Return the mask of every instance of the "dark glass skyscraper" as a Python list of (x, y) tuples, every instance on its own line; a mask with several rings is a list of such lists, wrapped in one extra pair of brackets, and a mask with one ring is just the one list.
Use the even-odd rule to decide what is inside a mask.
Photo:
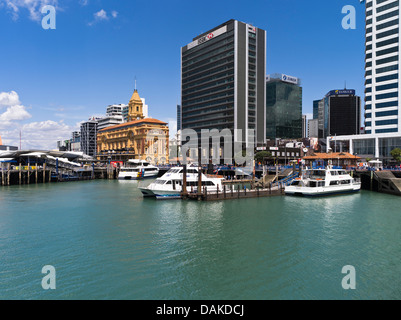
[(198, 133), (202, 129), (230, 129), (234, 135), (234, 129), (243, 129), (243, 136), (235, 136), (235, 141), (246, 142), (246, 129), (255, 129), (257, 142), (264, 143), (265, 137), (265, 85), (266, 63), (266, 31), (236, 20), (230, 20), (194, 38), (192, 42), (181, 48), (181, 70), (182, 74), (181, 82), (182, 129), (195, 129)]
[(319, 138), (326, 138), (327, 136), (342, 135), (354, 135), (360, 133), (361, 117), (361, 101), (360, 97), (355, 95), (355, 90), (343, 89), (345, 90), (333, 90), (326, 94), (326, 96), (319, 103)]
[(266, 77), (266, 139), (273, 139), (280, 138), (285, 139), (295, 139), (302, 138), (302, 88), (299, 84), (299, 79), (285, 75), (277, 74)]

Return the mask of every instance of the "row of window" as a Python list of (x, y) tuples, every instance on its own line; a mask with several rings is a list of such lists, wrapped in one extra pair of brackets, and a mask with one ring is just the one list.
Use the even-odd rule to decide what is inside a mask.
[(376, 74), (392, 71), (398, 70), (398, 64), (394, 65), (393, 65), (381, 68), (376, 69)]
[(391, 84), (384, 85), (378, 86), (376, 86), (376, 91), (381, 91), (391, 89), (398, 88), (398, 83), (393, 83)]
[(380, 33), (376, 35), (376, 39), (380, 39), (385, 37), (393, 35), (398, 34), (398, 28), (394, 28), (396, 29), (392, 29), (385, 32)]
[[(398, 129), (396, 128), (393, 128), (389, 129), (380, 129), (376, 130), (376, 133), (391, 133), (398, 132)], [(365, 133), (369, 134), (368, 132)]]
[(388, 120), (382, 120), (376, 121), (376, 126), (389, 125), (399, 124), (398, 123), (398, 119), (392, 119)]
[[(392, 11), (388, 13), (377, 17), (376, 20), (377, 22), (382, 21), (387, 19), (398, 15), (398, 10), (393, 10), (395, 11)], [(372, 23), (372, 21), (370, 18), (370, 23)]]
[(399, 5), (399, 0), (397, 0), (395, 1), (390, 3), (383, 6), (379, 7), (376, 9), (376, 13), (379, 13), (389, 9), (394, 8)]
[(398, 18), (390, 21), (376, 26), (376, 31), (378, 31), (391, 26), (397, 25), (399, 23), (399, 19)]

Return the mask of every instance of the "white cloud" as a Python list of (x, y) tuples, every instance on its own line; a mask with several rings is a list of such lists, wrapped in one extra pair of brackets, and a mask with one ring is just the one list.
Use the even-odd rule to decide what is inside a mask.
[(18, 94), (14, 91), (9, 92), (0, 92), (0, 106), (6, 107), (6, 110), (2, 113), (0, 113), (0, 135), (2, 138), (4, 144), (19, 146), (20, 131), (22, 134), (22, 145), (23, 149), (35, 149), (50, 150), (56, 148), (56, 142), (59, 140), (64, 140), (70, 138), (73, 131), (79, 130), (79, 125), (71, 126), (64, 123), (63, 120), (57, 122), (50, 120), (27, 123), (22, 123), (20, 122), (31, 118), (32, 116), (27, 110), (25, 106), (21, 105)]
[(1, 132), (4, 144), (19, 146), (19, 136), (21, 131), (22, 143), (22, 149), (32, 149), (51, 150), (56, 148), (56, 142), (70, 138), (72, 131), (78, 130), (78, 128), (69, 126), (62, 121), (58, 122), (47, 120), (48, 121), (34, 122), (17, 127), (16, 127), (11, 130)]
[(106, 20), (108, 19), (107, 12), (105, 10), (101, 9), (100, 11), (95, 13), (94, 15), (95, 19), (100, 20)]
[[(95, 13), (94, 14), (94, 20), (88, 23), (89, 26), (91, 26), (98, 22), (102, 21), (106, 21), (110, 19), (109, 15), (107, 13), (104, 9), (101, 9), (101, 10)], [(115, 19), (118, 15), (118, 12), (116, 11), (112, 11), (111, 13), (111, 17)]]
[(51, 5), (58, 8), (58, 0), (0, 0), (5, 2), (7, 9), (11, 14), (14, 20), (18, 20), (21, 9), (28, 10), (30, 19), (36, 21), (40, 21), (42, 17), (41, 8), (46, 5)]
[(0, 108), (5, 106), (7, 107), (17, 105), (21, 104), (20, 103), (19, 97), (18, 94), (14, 91), (10, 91), (12, 92), (0, 92)]
[(80, 5), (84, 6), (88, 5), (89, 1), (90, 0), (79, 0)]
[(28, 119), (32, 117), (23, 105), (16, 105), (14, 106), (8, 107), (6, 111), (4, 113), (0, 114), (0, 123), (8, 123), (14, 121), (20, 121)]

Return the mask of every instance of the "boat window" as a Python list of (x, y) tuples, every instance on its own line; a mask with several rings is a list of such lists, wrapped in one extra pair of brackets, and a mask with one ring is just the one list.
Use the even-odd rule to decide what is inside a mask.
[(319, 187), (324, 187), (325, 185), (324, 181), (319, 181), (318, 184)]
[(300, 185), (300, 181), (293, 181), (291, 185), (293, 186), (297, 186)]
[(336, 176), (334, 175), (338, 175), (338, 172), (336, 171), (331, 171), (331, 175)]
[(307, 172), (307, 176), (309, 176), (311, 178), (317, 177), (320, 178), (324, 178), (325, 176), (325, 171), (323, 170), (311, 170)]
[(317, 187), (317, 182), (315, 181), (310, 181), (309, 183), (309, 187), (313, 188)]
[(154, 183), (156, 184), (160, 184), (161, 185), (165, 184), (166, 180), (155, 180)]
[(339, 181), (335, 180), (337, 181), (331, 181), (330, 184), (331, 186), (338, 185), (339, 185)]
[(167, 185), (171, 185), (172, 183), (172, 181), (170, 179), (167, 183)]
[(342, 179), (341, 184), (346, 185), (351, 183), (351, 181), (349, 180), (343, 180)]

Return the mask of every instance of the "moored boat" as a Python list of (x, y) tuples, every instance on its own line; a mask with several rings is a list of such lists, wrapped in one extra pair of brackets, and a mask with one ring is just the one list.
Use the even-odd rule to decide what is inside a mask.
[(349, 173), (342, 169), (335, 169), (330, 165), (323, 169), (312, 169), (306, 170), (302, 177), (294, 180), (290, 185), (285, 187), (285, 194), (290, 195), (313, 196), (322, 196), (338, 194), (351, 193), (359, 192), (361, 188), (361, 183), (352, 178)]
[(127, 161), (126, 165), (121, 168), (119, 172), (118, 179), (127, 180), (136, 180), (146, 178), (152, 178), (157, 177), (160, 169), (152, 165), (148, 162), (143, 160), (132, 159)]
[[(184, 167), (174, 167), (165, 173), (162, 177), (158, 178), (147, 187), (139, 187), (144, 197), (154, 197), (158, 199), (169, 199), (180, 198), (183, 184), (183, 175)], [(223, 189), (222, 184), (223, 177), (221, 176), (206, 175), (201, 172), (202, 186), (202, 192), (206, 188), (208, 192), (215, 192)], [(188, 167), (186, 171), (186, 186), (188, 192), (197, 192), (198, 186), (198, 167)]]

